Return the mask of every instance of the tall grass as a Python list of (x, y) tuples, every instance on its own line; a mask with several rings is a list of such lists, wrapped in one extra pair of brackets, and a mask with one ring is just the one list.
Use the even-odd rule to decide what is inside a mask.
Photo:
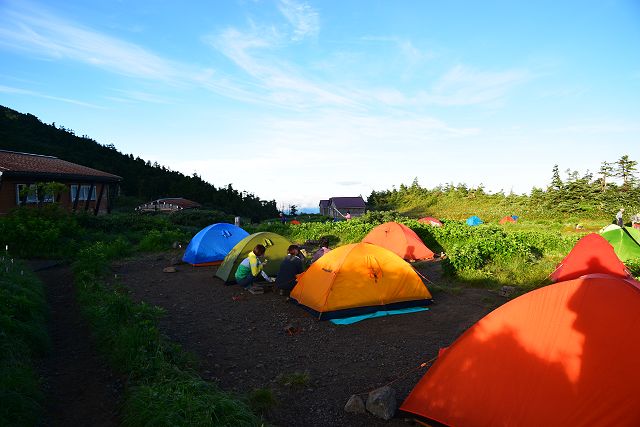
[(38, 425), (42, 415), (43, 394), (40, 387), (40, 379), (33, 367), (33, 359), (43, 355), (49, 347), (49, 340), (46, 329), (46, 321), (47, 307), (41, 282), (20, 263), (14, 263), (6, 257), (0, 257), (0, 426), (31, 426)]
[(162, 335), (157, 327), (158, 319), (164, 314), (161, 309), (142, 303), (133, 303), (123, 287), (106, 285), (101, 279), (110, 261), (120, 254), (117, 242), (110, 244), (99, 242), (80, 251), (73, 266), (79, 303), (83, 312), (90, 322), (100, 348), (109, 358), (113, 366), (129, 378), (123, 414), (124, 424), (130, 426), (255, 426), (261, 423), (245, 403), (220, 390), (213, 384), (205, 382), (196, 373), (194, 359)]

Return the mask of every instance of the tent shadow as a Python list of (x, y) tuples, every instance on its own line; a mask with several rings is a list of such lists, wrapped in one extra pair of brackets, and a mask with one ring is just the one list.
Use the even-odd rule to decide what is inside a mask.
[[(640, 380), (638, 356), (640, 349), (640, 290), (627, 282), (611, 277), (600, 276), (554, 284), (512, 301), (487, 316), (462, 335), (430, 369), (405, 402), (401, 409), (447, 425), (524, 425), (528, 426), (551, 425), (640, 425), (639, 399), (633, 388)], [(595, 256), (587, 262), (590, 268), (602, 268), (600, 261)]]

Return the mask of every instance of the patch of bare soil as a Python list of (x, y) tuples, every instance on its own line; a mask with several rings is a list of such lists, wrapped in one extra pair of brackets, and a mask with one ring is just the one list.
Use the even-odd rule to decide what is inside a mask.
[(43, 266), (36, 263), (32, 267), (45, 285), (45, 291), (50, 310), (48, 329), (52, 345), (49, 353), (41, 362), (41, 371), (43, 375), (46, 398), (45, 426), (87, 426), (110, 427), (119, 425), (118, 409), (122, 393), (122, 383), (111, 371), (95, 350), (88, 326), (81, 314), (76, 300), (72, 274), (67, 266)]
[[(280, 426), (407, 426), (402, 414), (387, 422), (368, 415), (353, 415), (342, 410), (350, 395), (379, 387), (410, 373), (394, 383), (399, 405), (424, 373), (426, 369), (419, 369), (420, 364), (436, 356), (440, 348), (448, 346), (466, 329), (505, 300), (489, 290), (452, 288), (447, 285), (438, 285), (430, 311), (365, 320), (349, 326), (338, 326), (326, 321), (318, 321), (307, 312), (276, 293), (253, 295), (240, 289), (237, 285), (227, 286), (214, 276), (216, 267), (177, 266), (177, 273), (162, 273), (174, 254), (150, 255), (117, 263), (113, 267), (114, 273), (130, 291), (134, 299), (162, 307), (168, 312), (159, 325), (165, 334), (201, 359), (201, 374), (206, 379), (218, 382), (223, 389), (244, 394), (258, 388), (270, 388), (279, 402), (267, 415), (268, 422)], [(440, 281), (441, 272), (437, 263), (423, 264), (415, 265), (433, 281)], [(297, 385), (287, 384), (290, 375), (296, 372), (308, 373)]]

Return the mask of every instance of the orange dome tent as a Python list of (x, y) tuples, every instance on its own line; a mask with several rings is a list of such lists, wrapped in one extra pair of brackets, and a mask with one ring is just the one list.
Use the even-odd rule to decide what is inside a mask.
[(295, 219), (291, 221), (290, 224), (293, 225), (297, 225), (301, 224), (301, 222), (297, 220), (295, 220)]
[(417, 260), (432, 259), (434, 254), (422, 241), (415, 232), (404, 225), (396, 222), (389, 222), (380, 225), (371, 230), (362, 241), (363, 242), (374, 244), (385, 248), (393, 252), (406, 260)]
[(626, 280), (612, 276), (596, 275), (558, 283), (531, 292), (511, 301), (489, 314), (469, 329), (445, 351), (419, 382), (399, 409), (452, 426), (640, 426), (640, 395), (637, 391), (640, 380), (640, 290)]
[(630, 278), (632, 277), (625, 266), (617, 256), (613, 248), (606, 239), (595, 233), (591, 233), (578, 241), (574, 247), (559, 265), (550, 277), (554, 282), (558, 282), (577, 278), (587, 274), (606, 274), (623, 278)]
[(439, 227), (443, 225), (441, 221), (433, 217), (424, 217), (417, 220), (419, 221), (417, 222), (429, 224), (434, 226)]
[(412, 267), (394, 253), (384, 248), (366, 243), (359, 243), (342, 246), (327, 253), (311, 265), (307, 271), (298, 276), (298, 282), (290, 294), (291, 298), (308, 309), (322, 319), (340, 318), (379, 311), (426, 305), (432, 297), (429, 291)]
[(502, 225), (508, 222), (511, 223), (516, 223), (516, 220), (511, 216), (504, 216), (498, 223)]

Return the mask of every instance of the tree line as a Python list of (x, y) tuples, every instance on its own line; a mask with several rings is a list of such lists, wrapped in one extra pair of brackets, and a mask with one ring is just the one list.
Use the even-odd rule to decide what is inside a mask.
[(190, 176), (130, 154), (123, 154), (111, 144), (103, 145), (85, 135), (77, 136), (73, 130), (53, 124), (45, 124), (32, 114), (23, 114), (0, 105), (0, 149), (55, 156), (59, 158), (121, 176), (123, 180), (120, 186), (121, 194), (135, 199), (133, 203), (141, 203), (165, 197), (182, 197), (201, 203), (205, 209), (213, 209), (257, 220), (276, 217), (278, 212), (275, 200), (266, 201), (251, 193), (238, 190), (230, 184), (219, 187), (205, 181), (196, 173)]
[(483, 186), (470, 187), (465, 184), (444, 184), (431, 189), (422, 187), (416, 178), (411, 185), (403, 185), (389, 190), (373, 191), (366, 202), (371, 210), (399, 210), (432, 211), (455, 205), (469, 204), (473, 200), (473, 206), (481, 206), (489, 210), (492, 206), (495, 211), (528, 213), (530, 217), (576, 217), (611, 218), (622, 206), (630, 213), (640, 212), (640, 181), (638, 177), (638, 162), (623, 154), (619, 159), (612, 161), (603, 161), (597, 173), (579, 171), (567, 169), (561, 174), (559, 164), (552, 167), (550, 183), (544, 188), (533, 188), (529, 194), (505, 194), (502, 190), (495, 193), (487, 192)]

